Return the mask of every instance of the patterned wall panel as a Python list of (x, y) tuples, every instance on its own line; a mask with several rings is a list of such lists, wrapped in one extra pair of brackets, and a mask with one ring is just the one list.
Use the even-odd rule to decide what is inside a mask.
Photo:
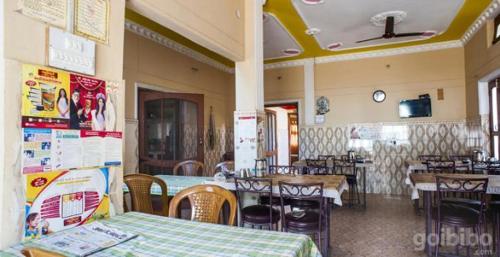
[[(216, 164), (220, 162), (223, 154), (230, 151), (233, 151), (233, 139), (234, 135), (232, 129), (218, 128), (220, 129), (216, 129), (214, 149), (209, 149), (207, 143), (205, 143), (204, 156), (205, 171), (204, 176), (213, 176)], [(138, 129), (138, 120), (126, 120), (125, 135), (125, 143), (124, 168), (125, 174), (137, 173), (139, 170)], [(185, 140), (185, 145), (184, 149), (194, 149), (193, 144), (196, 144), (196, 132), (195, 134), (191, 128), (184, 131), (190, 136), (185, 136), (184, 138), (189, 138), (194, 139), (195, 143), (191, 142), (192, 140)], [(205, 138), (205, 142), (208, 142), (208, 131), (204, 131)], [(184, 154), (188, 157), (191, 153), (189, 151)]]
[(138, 120), (128, 119), (125, 121), (124, 142), (125, 149), (124, 158), (124, 174), (130, 174), (137, 173), (139, 169), (139, 159), (138, 136)]
[(204, 160), (205, 166), (205, 176), (214, 176), (214, 169), (216, 165), (220, 162), (222, 157), (224, 153), (228, 152), (233, 151), (233, 132), (231, 129), (227, 129), (221, 128), (223, 129), (216, 129), (215, 138), (215, 144), (213, 149), (209, 149), (208, 144), (208, 130), (205, 131), (205, 156)]
[[(489, 144), (488, 121), (486, 117), (479, 120), (451, 122), (417, 122), (352, 124), (336, 127), (301, 127), (299, 135), (299, 153), (300, 159), (314, 158), (321, 154), (332, 154), (338, 156), (346, 154), (348, 150), (355, 150), (359, 154), (373, 160), (375, 168), (367, 173), (367, 190), (371, 193), (394, 194), (408, 194), (408, 188), (404, 183), (406, 175), (406, 160), (416, 159), (420, 154), (436, 154), (446, 156), (453, 154), (465, 154), (476, 148), (482, 148), (486, 151)], [(351, 129), (360, 127), (373, 128), (380, 133), (376, 139), (371, 140), (351, 139)]]

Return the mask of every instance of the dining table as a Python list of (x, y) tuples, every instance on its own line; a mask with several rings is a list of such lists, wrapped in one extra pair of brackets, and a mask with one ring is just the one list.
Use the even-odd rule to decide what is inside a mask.
[[(432, 192), (437, 192), (436, 178), (436, 174), (432, 173), (412, 173), (409, 177), (410, 181), (410, 185), (412, 189), (412, 198), (416, 197), (417, 200), (419, 197), (418, 191), (423, 191), (423, 199), (425, 218), (425, 231), (426, 239), (431, 238), (432, 228)], [(471, 178), (469, 179), (477, 178), (481, 178), (488, 177), (488, 181), (487, 194), (500, 194), (500, 175), (492, 175), (470, 174), (466, 174), (455, 173), (451, 174), (439, 174), (450, 177)], [(426, 244), (425, 247), (426, 255), (429, 257), (433, 256), (432, 249), (428, 244), (429, 240), (425, 240)]]
[[(184, 256), (197, 257), (264, 256), (289, 257), (322, 257), (320, 252), (310, 237), (306, 235), (254, 229), (223, 225), (204, 223), (134, 212), (130, 212), (99, 221), (105, 225), (126, 232), (137, 234), (138, 236), (122, 243), (89, 255), (95, 257), (138, 256), (160, 256), (179, 257)], [(23, 256), (20, 251), (26, 247), (35, 247), (69, 256), (73, 255), (63, 252), (59, 252), (44, 245), (37, 243), (38, 240), (30, 240), (13, 246), (4, 251), (0, 251), (0, 256)], [(47, 236), (57, 236), (57, 232), (49, 235)]]
[[(366, 183), (366, 174), (367, 170), (369, 171), (373, 171), (375, 166), (373, 162), (374, 161), (365, 160), (367, 161), (361, 162), (354, 162), (354, 165), (355, 169), (360, 169), (362, 173), (361, 176), (362, 180), (363, 194), (363, 200), (362, 205), (363, 209), (366, 209), (367, 205), (366, 196), (367, 192)], [(295, 161), (292, 165), (299, 168), (303, 169), (308, 166), (306, 160), (297, 160), (299, 161)], [(330, 159), (326, 159), (327, 168), (332, 169), (333, 169), (334, 165), (334, 161)]]
[[(274, 174), (262, 177), (271, 179), (273, 184), (272, 191), (275, 196), (279, 197), (279, 182), (296, 183), (304, 184), (313, 183), (323, 183), (323, 196), (324, 200), (331, 199), (333, 203), (339, 206), (342, 206), (342, 201), (341, 197), (342, 193), (348, 189), (346, 177), (342, 175), (304, 175)], [(232, 191), (236, 190), (234, 179), (228, 179), (224, 180), (213, 180), (204, 182), (207, 184), (217, 185)], [(331, 210), (330, 206), (327, 207), (325, 211), (327, 232), (326, 242), (328, 243), (327, 254), (329, 254), (331, 233), (330, 230)]]
[[(348, 184), (345, 176), (341, 175), (293, 175), (276, 174), (264, 176), (264, 178), (271, 178), (273, 182), (273, 197), (279, 197), (279, 181), (294, 183), (317, 183), (319, 182), (324, 184), (323, 191), (323, 199), (330, 199), (335, 205), (342, 206), (342, 201), (341, 196), (344, 191), (348, 190)], [(195, 177), (183, 176), (161, 175), (155, 176), (166, 182), (169, 196), (172, 196), (183, 189), (196, 185), (203, 184), (207, 184), (216, 185), (231, 191), (235, 191), (236, 189), (234, 178), (220, 179), (216, 179), (212, 177)], [(328, 238), (327, 242), (329, 243), (330, 231), (330, 224), (331, 208), (326, 208), (327, 224), (327, 232)], [(151, 194), (156, 195), (161, 195), (161, 189), (159, 185), (153, 184), (151, 188)], [(126, 186), (123, 187), (124, 191), (127, 192)]]

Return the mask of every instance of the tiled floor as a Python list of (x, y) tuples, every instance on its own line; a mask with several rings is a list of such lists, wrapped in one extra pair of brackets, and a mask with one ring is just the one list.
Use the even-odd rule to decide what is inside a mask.
[(424, 252), (415, 250), (419, 246), (414, 243), (414, 236), (424, 232), (424, 217), (416, 215), (409, 197), (394, 197), (378, 195), (368, 195), (367, 198), (368, 205), (367, 210), (345, 208), (337, 208), (332, 211), (332, 227), (331, 256), (340, 257), (405, 257), (424, 256)]

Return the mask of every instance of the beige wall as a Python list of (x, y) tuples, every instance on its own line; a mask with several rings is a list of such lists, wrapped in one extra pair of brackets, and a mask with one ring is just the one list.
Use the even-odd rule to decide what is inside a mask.
[[(388, 122), (403, 121), (399, 117), (398, 105), (400, 100), (418, 98), (418, 95), (427, 93), (431, 95), (433, 116), (429, 118), (410, 119), (412, 120), (441, 121), (460, 120), (465, 118), (465, 91), (464, 58), (463, 47), (443, 50), (376, 58), (367, 58), (358, 60), (334, 62), (315, 65), (315, 97), (326, 96), (330, 101), (330, 111), (326, 116), (325, 126), (331, 126), (352, 123), (377, 122)], [(265, 71), (265, 95), (266, 101), (284, 99), (303, 98), (303, 67), (296, 67)], [(375, 103), (372, 99), (372, 92), (377, 89), (381, 89), (386, 92), (387, 98), (383, 103)], [(444, 100), (437, 101), (437, 88), (444, 88)]]
[(126, 83), (126, 118), (131, 119), (135, 119), (134, 115), (135, 107), (134, 103), (137, 98), (135, 91), (135, 83), (141, 83), (157, 87), (167, 91), (183, 93), (196, 93), (204, 95), (205, 125), (208, 121), (209, 111), (209, 107), (213, 106), (216, 124), (217, 127), (232, 127), (232, 120), (234, 108), (234, 74), (230, 74), (219, 70), (142, 37), (126, 30), (125, 34), (124, 63), (123, 70)]
[[(1, 115), (5, 120), (1, 130), (4, 141), (0, 141), (0, 152), (3, 156), (0, 160), (5, 160), (1, 163), (0, 182), (0, 232), (0, 250), (20, 240), (23, 232), (25, 178), (21, 174), (21, 130), (20, 125), (21, 115), (21, 63), (45, 64), (46, 30), (47, 26), (42, 23), (23, 16), (16, 11), (16, 1), (2, 1), (0, 4), (4, 9), (0, 15), (3, 19), (1, 23), (3, 27), (5, 40), (2, 46), (5, 52), (0, 61), (0, 75), (0, 82), (3, 98), (0, 107)], [(123, 33), (125, 0), (112, 1), (110, 17), (110, 33), (109, 45), (97, 44), (96, 57), (96, 76), (102, 79), (122, 82)], [(122, 168), (112, 169), (111, 199), (117, 210), (121, 211), (122, 198), (121, 193)], [(124, 121), (124, 108), (123, 97), (123, 90), (119, 95), (117, 107), (117, 129), (123, 129)]]
[[(241, 61), (244, 57), (244, 0), (213, 0), (209, 1), (191, 0), (128, 0), (127, 7), (184, 36), (197, 43), (234, 61)], [(239, 19), (237, 16), (237, 11), (240, 15)]]
[(478, 93), (478, 81), (493, 72), (494, 72), (500, 68), (500, 44), (498, 43), (492, 46), (490, 42), (492, 37), (491, 35), (493, 30), (492, 25), (492, 20), (485, 26), (483, 26), (465, 46), (465, 63), (466, 85), (466, 100), (467, 118), (477, 118), (479, 114)]

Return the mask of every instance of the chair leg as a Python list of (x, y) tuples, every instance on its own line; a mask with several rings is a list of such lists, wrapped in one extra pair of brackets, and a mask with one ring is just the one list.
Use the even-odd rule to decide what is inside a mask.
[(494, 232), (495, 240), (496, 256), (499, 257), (500, 257), (500, 212), (497, 211), (495, 214), (495, 227)]
[(435, 232), (436, 239), (435, 244), (435, 257), (438, 257), (439, 255), (439, 249), (441, 238), (441, 223), (438, 221), (436, 221)]
[(359, 190), (358, 185), (356, 182), (356, 187), (357, 201), (358, 206), (361, 205), (361, 200)]

